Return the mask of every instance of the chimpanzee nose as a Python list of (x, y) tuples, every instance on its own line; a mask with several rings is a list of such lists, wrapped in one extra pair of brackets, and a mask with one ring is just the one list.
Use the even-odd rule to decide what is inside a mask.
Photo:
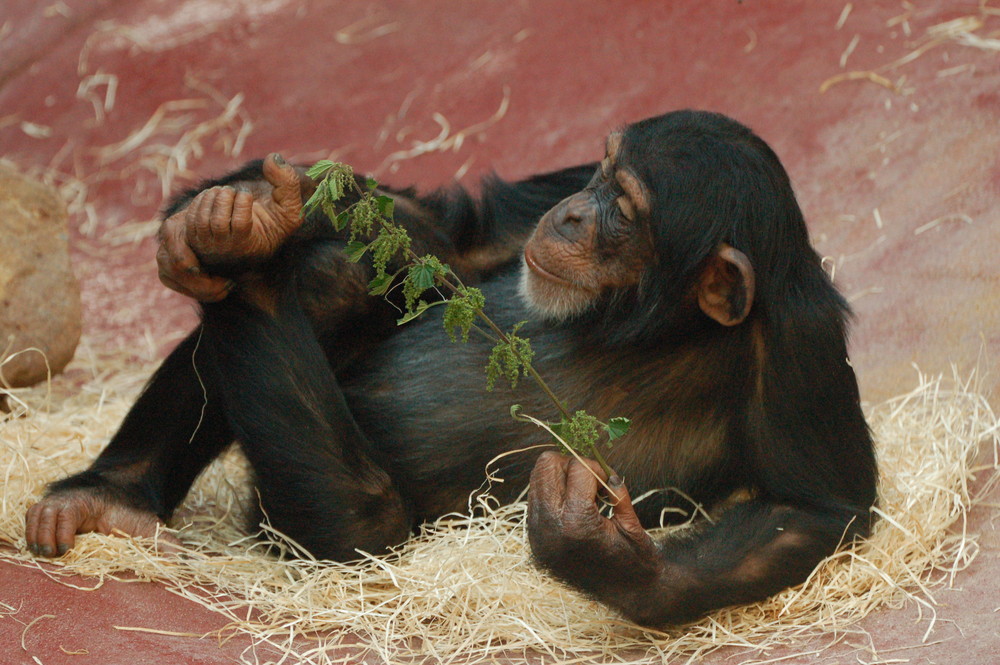
[(552, 222), (553, 230), (570, 242), (580, 242), (588, 235), (594, 222), (594, 206), (589, 195), (582, 192), (564, 199), (552, 212), (554, 217)]

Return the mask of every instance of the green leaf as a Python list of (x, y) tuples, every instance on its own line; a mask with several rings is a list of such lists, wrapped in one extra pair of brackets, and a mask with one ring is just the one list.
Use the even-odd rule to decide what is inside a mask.
[(336, 210), (333, 204), (333, 200), (325, 195), (320, 198), (320, 205), (326, 217), (331, 220), (335, 228), (340, 229), (337, 227), (336, 214)]
[(317, 188), (303, 206), (304, 214), (310, 212), (319, 205), (323, 190), (322, 188)]
[(350, 210), (344, 210), (335, 216), (334, 221), (334, 228), (338, 231), (343, 230), (346, 226), (349, 220), (350, 216)]
[(350, 241), (344, 249), (348, 261), (356, 263), (363, 257), (368, 248), (368, 244), (358, 241)]
[(604, 427), (608, 434), (609, 439), (608, 443), (617, 439), (625, 435), (629, 430), (631, 422), (628, 418), (622, 417), (616, 417), (609, 420), (607, 424)]
[(368, 290), (371, 295), (382, 295), (386, 293), (390, 287), (394, 276), (384, 273), (382, 273), (370, 281), (368, 285)]
[(440, 305), (444, 305), (448, 301), (437, 301), (430, 303), (424, 301), (420, 301), (414, 310), (406, 313), (403, 317), (397, 320), (397, 325), (404, 325), (419, 317), (430, 308)]
[(407, 311), (412, 311), (416, 302), (425, 291), (433, 287), (437, 276), (445, 277), (447, 270), (443, 264), (434, 255), (427, 255), (416, 260), (410, 264), (407, 274), (403, 282), (403, 292)]
[(378, 185), (378, 181), (370, 177), (366, 177), (366, 186), (369, 191), (374, 191)]
[(422, 291), (433, 287), (434, 283), (434, 278), (437, 270), (435, 266), (428, 263), (421, 263), (413, 266), (409, 272), (409, 277), (412, 281), (413, 287)]
[(420, 301), (415, 309), (407, 313), (401, 318), (397, 320), (397, 325), (403, 325), (421, 316), (429, 307), (428, 302)]
[(334, 166), (334, 162), (327, 160), (320, 160), (307, 170), (307, 176), (313, 179), (317, 179), (322, 177)]
[(376, 204), (381, 215), (387, 218), (392, 218), (394, 210), (394, 202), (392, 198), (384, 195), (375, 197)]

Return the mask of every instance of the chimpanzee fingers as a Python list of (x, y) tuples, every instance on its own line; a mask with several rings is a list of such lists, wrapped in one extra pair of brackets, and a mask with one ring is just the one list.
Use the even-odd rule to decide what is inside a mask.
[(205, 248), (210, 251), (217, 251), (219, 243), (224, 243), (229, 239), (233, 202), (236, 193), (234, 188), (227, 186), (216, 186), (200, 192), (191, 202), (185, 211), (184, 230), (188, 243), (194, 247)]
[(41, 506), (38, 502), (28, 508), (25, 517), (25, 538), (28, 549), (34, 554), (38, 554), (38, 539), (37, 532), (41, 510)]
[(169, 288), (189, 297), (195, 297), (195, 294), (181, 282), (185, 275), (190, 275), (194, 273), (198, 270), (197, 266), (184, 270), (178, 266), (175, 258), (167, 247), (162, 244), (157, 251), (158, 276), (161, 282)]
[(596, 510), (595, 504), (598, 493), (601, 488), (601, 483), (606, 481), (606, 475), (598, 464), (591, 460), (584, 460), (570, 459), (567, 475), (565, 502), (567, 506), (572, 505), (576, 509), (582, 512), (592, 509)]
[(161, 226), (159, 236), (160, 246), (157, 253), (157, 260), (160, 271), (173, 275), (176, 279), (185, 274), (193, 274), (200, 271), (200, 261), (188, 242), (189, 224), (185, 213), (179, 213), (164, 221)]
[(58, 510), (55, 506), (43, 502), (40, 512), (36, 534), (36, 549), (38, 554), (45, 557), (50, 557), (55, 555), (55, 529), (58, 518)]
[(633, 540), (645, 537), (646, 533), (635, 510), (628, 490), (621, 478), (616, 475), (609, 479), (608, 484), (611, 489), (607, 494), (613, 505), (612, 521), (620, 531)]
[(528, 498), (530, 511), (532, 506), (537, 506), (550, 512), (555, 512), (561, 510), (565, 499), (565, 493), (567, 482), (566, 476), (571, 459), (551, 451), (546, 451), (541, 454), (537, 460), (530, 477), (530, 484)]
[(251, 234), (253, 230), (253, 211), (254, 198), (251, 192), (243, 190), (238, 190), (235, 194), (232, 206), (231, 221), (231, 232), (235, 243), (245, 243), (247, 239)]
[(213, 198), (211, 208), (208, 214), (208, 223), (213, 237), (218, 242), (224, 243), (231, 238), (234, 203), (236, 196), (236, 190), (231, 187), (212, 188), (216, 190)]
[(74, 506), (67, 506), (59, 509), (54, 530), (54, 537), (57, 555), (61, 556), (71, 549), (75, 543), (75, 536), (79, 531), (83, 521), (78, 509)]
[(212, 242), (212, 230), (210, 222), (210, 215), (216, 192), (215, 187), (199, 192), (183, 212), (184, 217), (182, 227), (183, 233), (189, 243), (197, 245)]
[(26, 517), (26, 539), (29, 549), (38, 556), (51, 557), (56, 554), (56, 527), (58, 519), (59, 507), (43, 501), (36, 504), (30, 508)]
[(301, 186), (299, 177), (294, 168), (286, 162), (279, 153), (271, 153), (265, 160), (263, 166), (263, 173), (265, 178), (273, 187), (271, 196), (274, 203), (283, 208), (289, 205), (301, 204)]
[(215, 302), (225, 297), (233, 285), (229, 280), (202, 272), (198, 258), (188, 243), (185, 230), (186, 226), (184, 219), (176, 215), (163, 222), (160, 233), (160, 246), (157, 251), (157, 259), (159, 278), (164, 285), (187, 296), (206, 302)]
[(236, 283), (224, 278), (205, 275), (193, 275), (186, 278), (185, 283), (193, 288), (188, 288), (183, 284), (162, 272), (159, 274), (160, 282), (172, 290), (201, 302), (217, 302), (225, 298), (230, 292)]
[(278, 212), (280, 231), (281, 235), (286, 235), (294, 231), (302, 221), (300, 217), (302, 206), (302, 183), (296, 170), (277, 153), (272, 153), (264, 162), (263, 169), (265, 177), (273, 187), (271, 195), (272, 201)]
[(184, 275), (195, 275), (201, 272), (198, 259), (183, 240), (178, 240), (168, 231), (160, 236), (160, 245), (156, 250), (156, 267), (162, 282), (171, 288), (176, 289), (175, 285), (184, 281)]

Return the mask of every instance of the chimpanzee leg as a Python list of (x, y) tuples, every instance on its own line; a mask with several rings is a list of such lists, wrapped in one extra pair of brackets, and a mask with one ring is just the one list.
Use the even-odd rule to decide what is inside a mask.
[(202, 469), (233, 440), (220, 400), (204, 370), (204, 352), (200, 327), (180, 344), (166, 359), (151, 379), (107, 447), (87, 470), (52, 484), (44, 498), (26, 513), (26, 541), (32, 551), (47, 556), (64, 552), (73, 546), (75, 534), (91, 531), (111, 532), (116, 530), (135, 535), (151, 535), (160, 521), (167, 519)]
[(377, 459), (375, 451), (352, 417), (340, 388), (312, 328), (299, 303), (294, 278), (287, 279), (272, 313), (249, 304), (237, 292), (222, 302), (204, 305), (205, 342), (222, 390), (228, 420), (254, 470), (262, 510), (273, 527), (301, 545), (316, 557), (343, 560), (357, 558), (357, 550), (376, 553), (405, 540), (411, 531), (411, 512)]

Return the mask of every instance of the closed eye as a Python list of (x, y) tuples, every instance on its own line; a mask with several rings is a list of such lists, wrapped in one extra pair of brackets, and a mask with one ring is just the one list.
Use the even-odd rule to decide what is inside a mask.
[(623, 217), (630, 222), (635, 222), (636, 218), (636, 208), (628, 196), (624, 195), (617, 197), (616, 203)]

